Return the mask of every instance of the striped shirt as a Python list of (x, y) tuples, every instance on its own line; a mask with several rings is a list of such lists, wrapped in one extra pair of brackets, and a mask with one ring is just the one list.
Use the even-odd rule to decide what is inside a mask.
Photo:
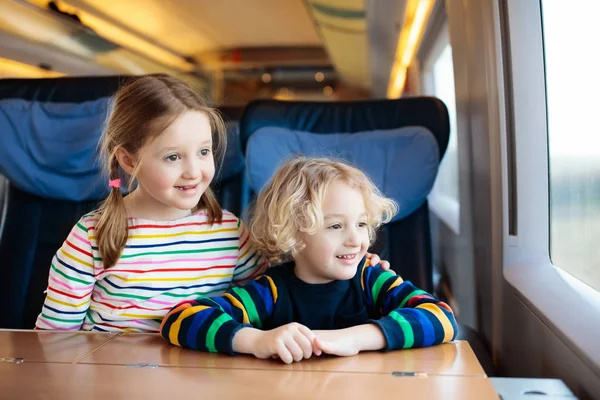
[(52, 260), (46, 298), (35, 329), (158, 332), (162, 319), (172, 307), (183, 300), (205, 295), (221, 294), (232, 285), (245, 283), (266, 269), (268, 264), (252, 247), (249, 241), (249, 233), (240, 219), (224, 210), (222, 223), (209, 224), (207, 215), (204, 211), (173, 221), (154, 221), (128, 218), (128, 241), (117, 264), (105, 270), (98, 250), (95, 227), (98, 220), (98, 212), (93, 212), (84, 216), (73, 228), (68, 237)]
[(185, 301), (173, 309), (164, 319), (161, 328), (161, 335), (174, 345), (205, 351), (233, 354), (232, 341), (238, 330), (247, 326), (269, 330), (295, 321), (311, 329), (341, 329), (367, 323), (373, 323), (380, 327), (386, 340), (385, 350), (430, 346), (453, 340), (457, 330), (456, 320), (449, 306), (395, 274), (377, 267), (368, 266), (368, 260), (362, 260), (353, 279), (344, 281), (335, 281), (325, 284), (312, 285), (302, 281), (295, 276), (293, 262), (272, 268), (243, 287), (231, 289), (221, 296), (205, 297)]

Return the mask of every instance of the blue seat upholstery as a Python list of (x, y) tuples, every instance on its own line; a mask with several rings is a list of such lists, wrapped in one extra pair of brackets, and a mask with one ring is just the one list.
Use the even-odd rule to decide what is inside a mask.
[(446, 107), (439, 99), (428, 97), (405, 98), (407, 99), (328, 103), (318, 102), (292, 102), (269, 100), (258, 100), (250, 103), (245, 109), (240, 122), (240, 132), (242, 147), (245, 152), (247, 171), (252, 189), (257, 193), (282, 161), (294, 153), (299, 153), (318, 156), (332, 156), (348, 160), (365, 171), (386, 195), (395, 199), (400, 205), (400, 214), (381, 231), (373, 250), (389, 261), (397, 273), (426, 290), (432, 291), (432, 262), (428, 210), (426, 198), (433, 184), (440, 161), (447, 147), (449, 135), (449, 119)]
[[(97, 145), (107, 116), (111, 98), (117, 90), (129, 77), (123, 76), (104, 77), (71, 77), (51, 79), (0, 79), (0, 173), (9, 183), (4, 184), (0, 233), (0, 302), (0, 328), (32, 328), (43, 303), (51, 260), (64, 241), (72, 227), (82, 215), (97, 207), (99, 202), (109, 191), (99, 166)], [(217, 196), (226, 208), (239, 213), (241, 179), (244, 163), (237, 138), (237, 129), (232, 126), (224, 164), (215, 180), (220, 186)]]
[(96, 147), (107, 113), (110, 97), (123, 81), (123, 77), (104, 77), (100, 78), (20, 79), (0, 80), (0, 172), (9, 182), (5, 193), (4, 222), (0, 238), (0, 302), (0, 328), (32, 328), (43, 303), (51, 260), (80, 216), (96, 207), (99, 201), (107, 193), (97, 161)]

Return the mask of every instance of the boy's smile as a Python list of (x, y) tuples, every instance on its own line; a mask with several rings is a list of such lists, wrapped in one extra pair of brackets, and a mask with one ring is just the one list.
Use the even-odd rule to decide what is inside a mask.
[(306, 246), (295, 258), (297, 277), (308, 283), (326, 283), (336, 280), (345, 280), (350, 279), (355, 275), (358, 264), (365, 254), (369, 245), (369, 236), (365, 203), (361, 192), (357, 189), (342, 182), (333, 182), (328, 188), (322, 206), (322, 214), (324, 218), (324, 226), (314, 234), (302, 233), (301, 237)]

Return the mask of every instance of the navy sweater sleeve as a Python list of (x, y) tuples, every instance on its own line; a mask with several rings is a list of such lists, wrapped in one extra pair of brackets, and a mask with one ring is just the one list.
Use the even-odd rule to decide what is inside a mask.
[(361, 266), (360, 277), (361, 287), (365, 304), (369, 310), (371, 315), (376, 315), (380, 318), (370, 321), (382, 328), (387, 344), (385, 350), (430, 346), (453, 340), (456, 335), (457, 325), (452, 311), (447, 304), (436, 299), (428, 293), (416, 287), (408, 281), (403, 281), (401, 277), (389, 271), (385, 271), (379, 267), (368, 266), (368, 260)]

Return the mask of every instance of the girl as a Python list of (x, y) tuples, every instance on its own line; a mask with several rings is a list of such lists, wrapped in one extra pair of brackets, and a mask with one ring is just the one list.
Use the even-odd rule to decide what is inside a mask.
[[(101, 150), (111, 192), (99, 209), (82, 217), (52, 261), (46, 300), (36, 323), (36, 329), (157, 332), (163, 316), (176, 304), (183, 300), (203, 295), (217, 294), (264, 271), (268, 264), (249, 242), (249, 234), (241, 220), (220, 208), (209, 186), (215, 173), (215, 159), (219, 159), (225, 148), (226, 135), (223, 122), (217, 111), (209, 107), (186, 83), (165, 75), (138, 77), (118, 91), (101, 142)], [(121, 193), (121, 175), (126, 178), (129, 189), (136, 182), (136, 188), (124, 198)]]
[[(201, 98), (185, 83), (169, 76), (156, 75), (137, 78), (118, 91), (101, 142), (101, 149), (111, 191), (99, 209), (82, 217), (73, 229), (51, 264), (46, 301), (36, 323), (36, 328), (47, 329), (115, 331), (157, 331), (163, 316), (173, 305), (184, 299), (204, 294), (218, 293), (230, 287), (231, 283), (243, 281), (265, 270), (267, 264), (249, 243), (247, 230), (239, 219), (220, 208), (209, 186), (215, 172), (215, 154), (221, 155), (225, 147), (226, 136), (223, 121), (215, 110), (206, 106)], [(128, 178), (129, 188), (136, 181), (136, 188), (126, 198), (121, 195), (120, 169)]]
[(456, 333), (456, 322), (450, 307), (389, 271), (368, 265), (365, 255), (377, 227), (391, 219), (397, 208), (394, 202), (383, 197), (364, 173), (341, 162), (299, 157), (289, 161), (278, 171), (258, 198), (250, 229), (257, 248), (272, 261), (289, 261), (271, 269), (242, 288), (231, 289), (220, 297), (211, 298), (200, 296), (194, 301), (186, 301), (175, 308), (163, 319), (161, 335), (173, 344), (205, 351), (252, 354), (260, 358), (277, 357), (288, 363), (324, 353), (339, 355), (353, 355), (365, 350), (392, 349), (429, 346), (452, 340)]

